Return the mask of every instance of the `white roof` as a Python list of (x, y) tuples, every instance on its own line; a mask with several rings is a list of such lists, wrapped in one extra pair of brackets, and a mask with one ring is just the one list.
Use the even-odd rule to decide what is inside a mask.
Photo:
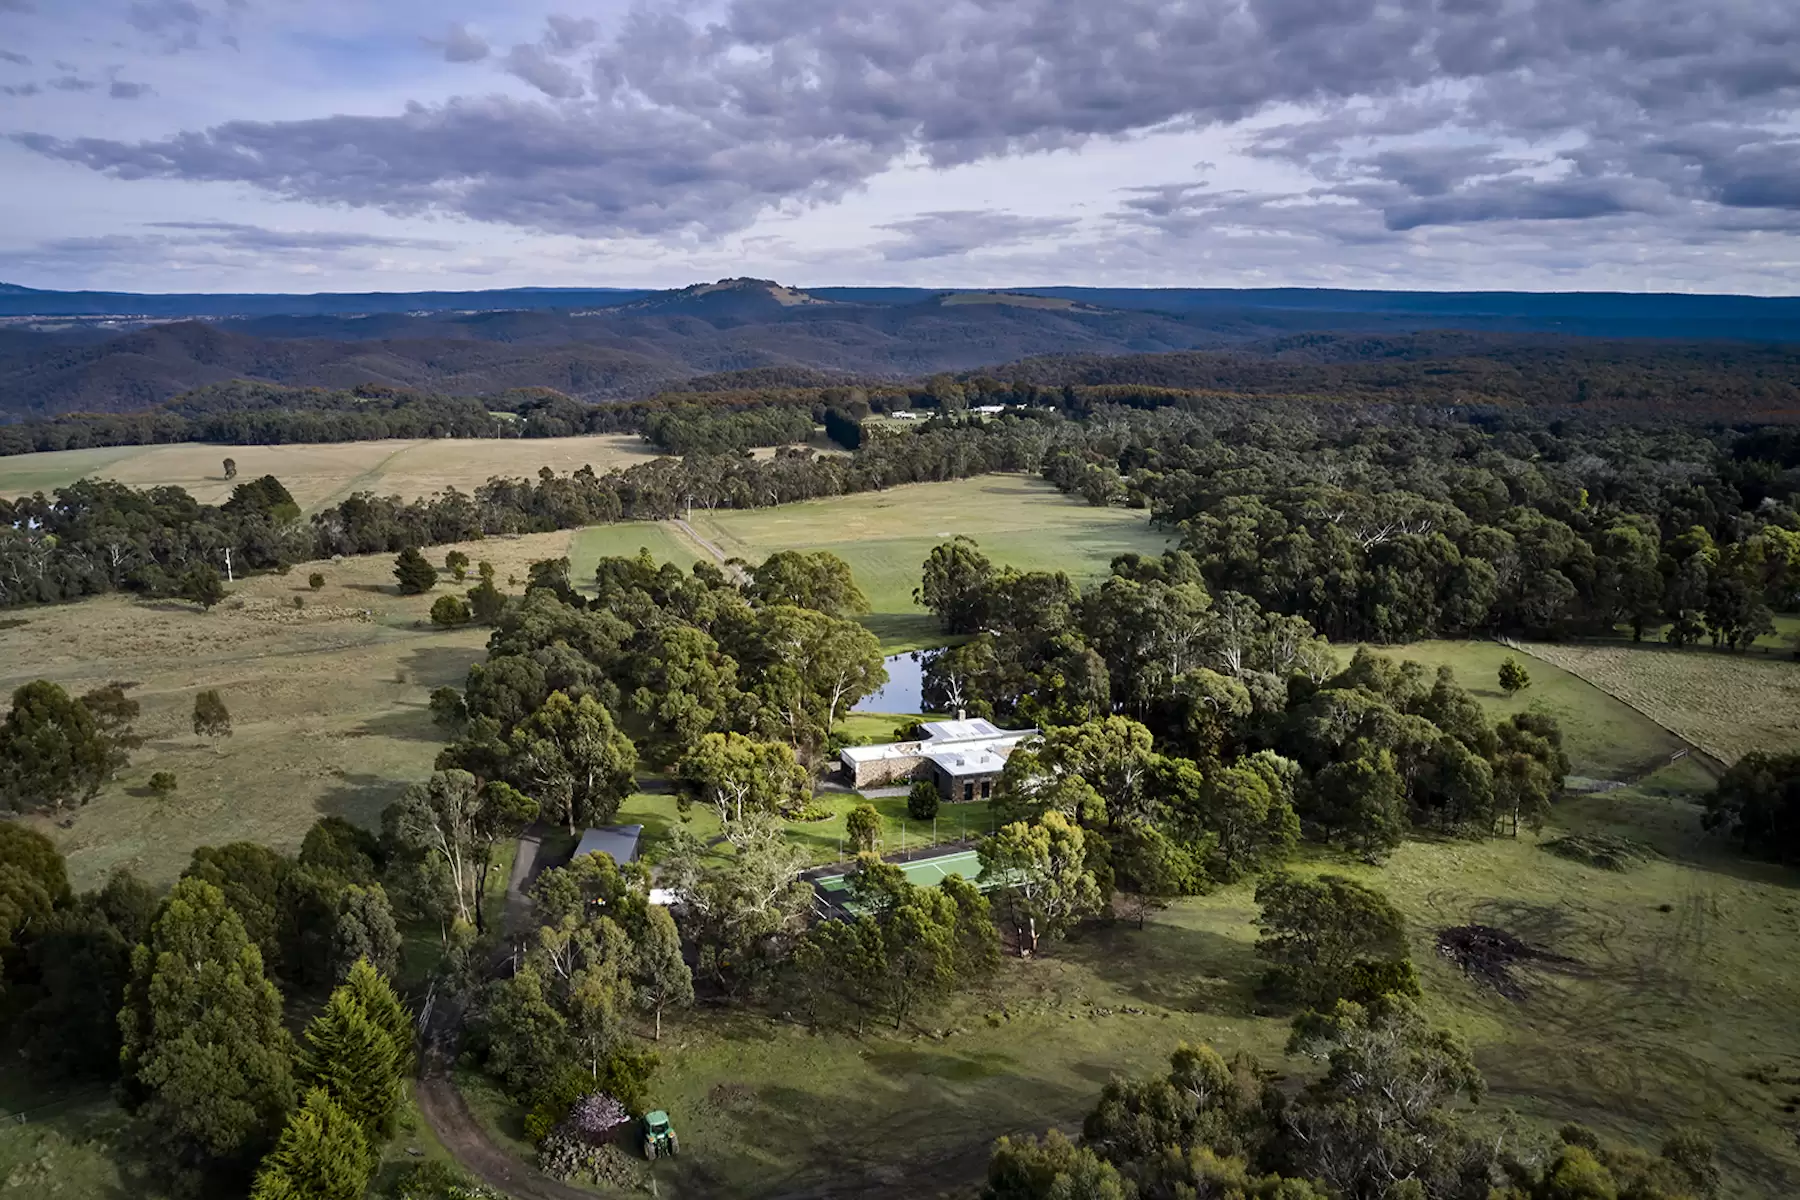
[(925, 757), (953, 775), (989, 773), (1000, 769), (1008, 752), (1022, 741), (1038, 732), (1035, 728), (1014, 731), (1002, 730), (986, 719), (976, 718), (924, 723), (921, 727), (926, 736), (923, 740), (876, 745), (846, 747), (840, 753), (841, 760), (850, 767), (882, 760)]
[(1007, 757), (993, 749), (984, 747), (979, 749), (938, 751), (925, 756), (933, 763), (952, 777), (995, 773), (1003, 769)]
[[(922, 728), (926, 734), (926, 740), (932, 743), (990, 738), (1009, 736), (1009, 731), (1002, 730), (986, 719), (976, 718), (923, 723)], [(1020, 736), (1027, 732), (1035, 731), (1020, 731)]]
[(916, 757), (922, 753), (923, 747), (920, 742), (904, 742), (862, 746), (853, 746), (842, 748), (841, 755), (842, 760), (851, 764), (906, 757)]

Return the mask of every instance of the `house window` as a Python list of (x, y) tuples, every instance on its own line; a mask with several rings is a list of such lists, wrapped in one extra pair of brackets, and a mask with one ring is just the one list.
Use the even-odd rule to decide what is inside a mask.
[(967, 802), (974, 800), (974, 783), (968, 783), (964, 785), (963, 794), (964, 801)]
[(988, 800), (991, 795), (991, 781), (984, 780), (981, 785), (981, 799)]

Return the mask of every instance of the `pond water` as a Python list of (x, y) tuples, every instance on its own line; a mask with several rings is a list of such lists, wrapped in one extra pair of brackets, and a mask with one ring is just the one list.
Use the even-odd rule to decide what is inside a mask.
[(883, 660), (889, 679), (884, 686), (855, 705), (852, 711), (870, 713), (895, 714), (922, 713), (922, 677), (924, 668), (934, 651), (914, 651), (887, 657)]

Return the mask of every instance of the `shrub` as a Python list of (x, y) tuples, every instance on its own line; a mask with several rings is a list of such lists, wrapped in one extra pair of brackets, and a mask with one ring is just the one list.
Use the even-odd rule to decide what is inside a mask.
[(462, 597), (451, 594), (438, 597), (430, 609), (430, 619), (432, 623), (441, 627), (452, 628), (468, 624), (474, 618), (470, 603)]
[(311, 589), (315, 591), (322, 589), (326, 582), (325, 577), (322, 573), (314, 572), (308, 576), (308, 584)]
[(872, 805), (864, 803), (853, 808), (846, 818), (846, 832), (853, 848), (858, 852), (873, 852), (879, 839), (882, 823), (879, 813)]
[(177, 790), (178, 784), (177, 777), (173, 772), (165, 771), (159, 771), (151, 774), (147, 785), (151, 792), (160, 797), (166, 797), (172, 794)]
[(909, 815), (913, 820), (926, 821), (934, 819), (938, 813), (941, 801), (941, 794), (935, 782), (930, 780), (918, 780), (913, 783), (909, 793), (907, 805)]
[(304, 609), (305, 605), (304, 597), (297, 595), (293, 597), (292, 606), (297, 610)]

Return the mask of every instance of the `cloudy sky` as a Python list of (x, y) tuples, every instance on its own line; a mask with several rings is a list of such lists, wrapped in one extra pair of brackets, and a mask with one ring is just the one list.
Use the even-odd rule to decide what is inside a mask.
[(40, 287), (242, 291), (656, 285), (750, 273), (799, 284), (1320, 286), (1800, 292), (1800, 3), (1795, 0), (733, 0), (729, 3), (496, 0), (0, 0), (0, 280)]

